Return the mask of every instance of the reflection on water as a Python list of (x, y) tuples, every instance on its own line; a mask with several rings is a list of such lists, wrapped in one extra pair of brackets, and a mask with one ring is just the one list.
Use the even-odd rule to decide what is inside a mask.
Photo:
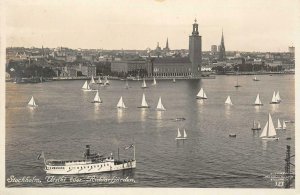
[(272, 113), (273, 113), (278, 110), (279, 106), (279, 104), (269, 104), (271, 105), (271, 109)]
[(156, 116), (157, 120), (161, 120), (162, 119), (162, 115), (163, 111), (156, 111)]
[(123, 109), (118, 108), (117, 111), (117, 117), (118, 123), (123, 122)]
[(146, 109), (148, 108), (140, 108), (141, 110), (141, 121), (145, 121), (146, 117)]
[(261, 106), (254, 106), (255, 110), (256, 113), (260, 112)]
[(226, 119), (230, 119), (231, 111), (231, 106), (229, 105), (225, 105), (225, 115)]
[(267, 149), (268, 140), (262, 140), (262, 148), (265, 152)]
[(95, 115), (99, 114), (100, 112), (100, 103), (94, 103), (94, 111)]

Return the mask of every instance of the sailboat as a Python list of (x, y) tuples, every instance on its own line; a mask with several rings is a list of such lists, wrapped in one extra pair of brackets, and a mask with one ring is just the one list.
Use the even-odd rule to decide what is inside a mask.
[(253, 81), (260, 81), (259, 78), (258, 80), (256, 76), (254, 76)]
[[(270, 103), (271, 104), (279, 104), (280, 102), (280, 100), (279, 102), (276, 96), (275, 91), (273, 93), (272, 99)], [(279, 98), (280, 98), (280, 97), (279, 96)]]
[(95, 81), (93, 76), (92, 75), (91, 80), (89, 84), (95, 84)]
[(148, 104), (147, 103), (145, 98), (145, 94), (143, 93), (142, 99), (142, 103), (141, 106), (137, 107), (140, 108), (149, 108)]
[[(234, 87), (241, 87), (241, 85), (238, 84), (238, 71), (236, 72), (236, 78), (237, 80), (236, 80), (236, 85)], [(239, 69), (238, 69), (239, 70)]]
[(143, 81), (141, 88), (147, 88), (147, 86), (144, 78)]
[(157, 83), (155, 77), (153, 77), (153, 84), (151, 85), (156, 85)]
[(202, 87), (197, 95), (196, 99), (207, 99), (207, 97)]
[(174, 139), (179, 140), (183, 140), (187, 139), (187, 135), (185, 129), (183, 131), (183, 137), (181, 134), (179, 128), (178, 129), (177, 137)]
[(35, 101), (33, 95), (28, 103), (28, 106), (31, 107), (38, 107), (38, 106)]
[(278, 136), (277, 138), (276, 135), (276, 131), (270, 114), (269, 112), (268, 120), (260, 136), (263, 140), (279, 140)]
[(102, 79), (101, 81), (100, 75), (97, 82), (97, 84), (103, 84)]
[(284, 120), (283, 121), (282, 126), (282, 130), (286, 130), (286, 124)]
[(129, 89), (130, 88), (127, 80), (126, 79), (125, 88), (125, 89)]
[(127, 108), (124, 103), (122, 96), (121, 96), (117, 105), (117, 108), (125, 108), (123, 109)]
[(263, 105), (260, 99), (260, 97), (258, 93), (255, 101), (254, 104), (256, 106), (262, 106)]
[(160, 97), (158, 102), (156, 110), (159, 111), (166, 111), (166, 110), (163, 105), (161, 99), (161, 97)]
[(279, 90), (276, 94), (277, 103), (278, 101), (280, 103), (281, 102), (281, 98), (279, 92)]
[(226, 105), (233, 105), (232, 101), (231, 100), (230, 96), (228, 96), (225, 102)]
[(92, 103), (102, 103), (102, 99), (101, 101), (98, 90), (97, 91), (97, 92)]
[(173, 79), (173, 83), (176, 83), (176, 81), (174, 77)]
[(278, 118), (277, 126), (276, 130), (281, 130), (282, 128), (280, 120)]
[(106, 75), (104, 85), (110, 85), (109, 80), (108, 82), (108, 77)]
[(83, 86), (82, 85), (82, 90), (87, 91), (92, 91), (92, 90), (86, 80)]
[(253, 124), (252, 130), (261, 130), (261, 126), (259, 121), (256, 122), (254, 119)]

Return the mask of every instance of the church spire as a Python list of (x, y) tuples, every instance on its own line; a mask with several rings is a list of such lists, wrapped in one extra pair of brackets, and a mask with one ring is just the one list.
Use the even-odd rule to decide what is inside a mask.
[(166, 45), (165, 49), (168, 50), (169, 50), (169, 46), (168, 39), (167, 37)]
[(224, 61), (226, 59), (225, 46), (224, 42), (223, 27), (222, 29), (222, 33), (220, 46), (219, 53), (219, 59), (220, 61)]

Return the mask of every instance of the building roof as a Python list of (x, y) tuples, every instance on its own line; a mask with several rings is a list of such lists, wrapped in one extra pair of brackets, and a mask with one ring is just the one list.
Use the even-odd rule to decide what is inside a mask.
[(175, 63), (191, 63), (190, 59), (187, 57), (174, 57), (176, 58), (170, 57), (167, 57), (163, 58), (154, 58), (153, 62), (156, 64), (160, 64)]

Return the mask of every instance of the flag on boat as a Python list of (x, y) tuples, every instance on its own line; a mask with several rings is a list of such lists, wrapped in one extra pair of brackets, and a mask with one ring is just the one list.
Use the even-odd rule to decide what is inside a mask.
[(134, 144), (130, 144), (132, 145), (126, 146), (125, 145), (124, 150), (127, 150), (134, 147)]
[(44, 152), (40, 153), (37, 157), (37, 160), (41, 160), (39, 159), (44, 158)]

